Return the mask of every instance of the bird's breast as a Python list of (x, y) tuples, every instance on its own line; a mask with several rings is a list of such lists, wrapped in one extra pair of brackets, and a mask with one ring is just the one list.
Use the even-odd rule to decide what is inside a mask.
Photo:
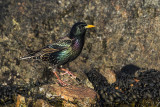
[(77, 49), (78, 50), (80, 48), (81, 44), (79, 40), (76, 40), (73, 45), (73, 47), (72, 45), (73, 49)]
[(60, 64), (64, 64), (68, 62), (70, 62), (77, 58), (81, 52), (83, 47), (83, 44), (81, 44), (82, 42), (78, 40), (74, 41), (74, 43), (72, 45), (72, 46), (65, 50), (61, 51), (58, 58), (61, 62)]

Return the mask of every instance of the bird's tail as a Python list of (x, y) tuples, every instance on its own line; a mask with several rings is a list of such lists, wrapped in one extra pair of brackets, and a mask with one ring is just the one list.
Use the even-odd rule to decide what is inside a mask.
[(20, 60), (31, 59), (40, 59), (39, 55), (38, 57), (36, 56), (23, 56), (25, 57), (20, 57)]
[(34, 51), (28, 50), (29, 52), (27, 53), (30, 53), (26, 56), (20, 57), (20, 60), (33, 59), (40, 59), (40, 56), (38, 52), (40, 51)]
[(31, 59), (35, 56), (23, 56), (25, 57), (20, 57), (20, 60)]

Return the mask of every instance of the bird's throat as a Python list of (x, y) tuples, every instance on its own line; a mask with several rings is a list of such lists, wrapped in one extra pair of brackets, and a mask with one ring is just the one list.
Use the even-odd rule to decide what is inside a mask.
[(80, 51), (83, 47), (84, 43), (84, 39), (77, 39), (74, 41), (73, 48), (79, 50), (80, 48)]

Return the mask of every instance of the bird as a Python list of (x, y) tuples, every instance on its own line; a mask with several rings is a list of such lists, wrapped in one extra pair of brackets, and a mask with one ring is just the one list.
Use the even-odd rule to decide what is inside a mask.
[(44, 61), (46, 61), (53, 65), (52, 66), (53, 70), (51, 71), (54, 73), (58, 80), (61, 85), (63, 86), (68, 85), (65, 82), (60, 79), (56, 72), (58, 68), (66, 72), (62, 74), (68, 74), (75, 78), (76, 78), (70, 71), (61, 67), (63, 65), (72, 61), (77, 58), (80, 54), (83, 48), (85, 41), (85, 34), (87, 29), (95, 27), (94, 25), (88, 25), (84, 22), (76, 22), (72, 27), (69, 34), (61, 39), (60, 39), (55, 42), (51, 44), (47, 45), (40, 49), (31, 53), (27, 56), (22, 57), (20, 58), (21, 60), (28, 59), (34, 59)]

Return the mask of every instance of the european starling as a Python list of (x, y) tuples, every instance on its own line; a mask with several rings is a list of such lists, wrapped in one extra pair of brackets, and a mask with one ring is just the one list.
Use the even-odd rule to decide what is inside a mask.
[[(65, 85), (66, 85), (58, 76), (55, 69), (60, 68), (60, 66), (72, 61), (76, 58), (78, 57), (81, 52), (85, 41), (85, 37), (86, 29), (89, 28), (96, 27), (92, 25), (87, 25), (87, 24), (83, 22), (79, 22), (74, 24), (68, 36), (63, 38), (56, 42), (52, 44), (48, 45), (37, 51), (36, 51), (28, 56), (20, 58), (23, 59), (34, 59), (38, 60), (39, 59), (43, 61), (47, 61), (53, 65), (53, 72), (56, 76), (60, 84), (64, 86)], [(64, 73), (67, 74), (74, 76), (71, 72), (62, 68), (60, 69), (66, 72)]]

